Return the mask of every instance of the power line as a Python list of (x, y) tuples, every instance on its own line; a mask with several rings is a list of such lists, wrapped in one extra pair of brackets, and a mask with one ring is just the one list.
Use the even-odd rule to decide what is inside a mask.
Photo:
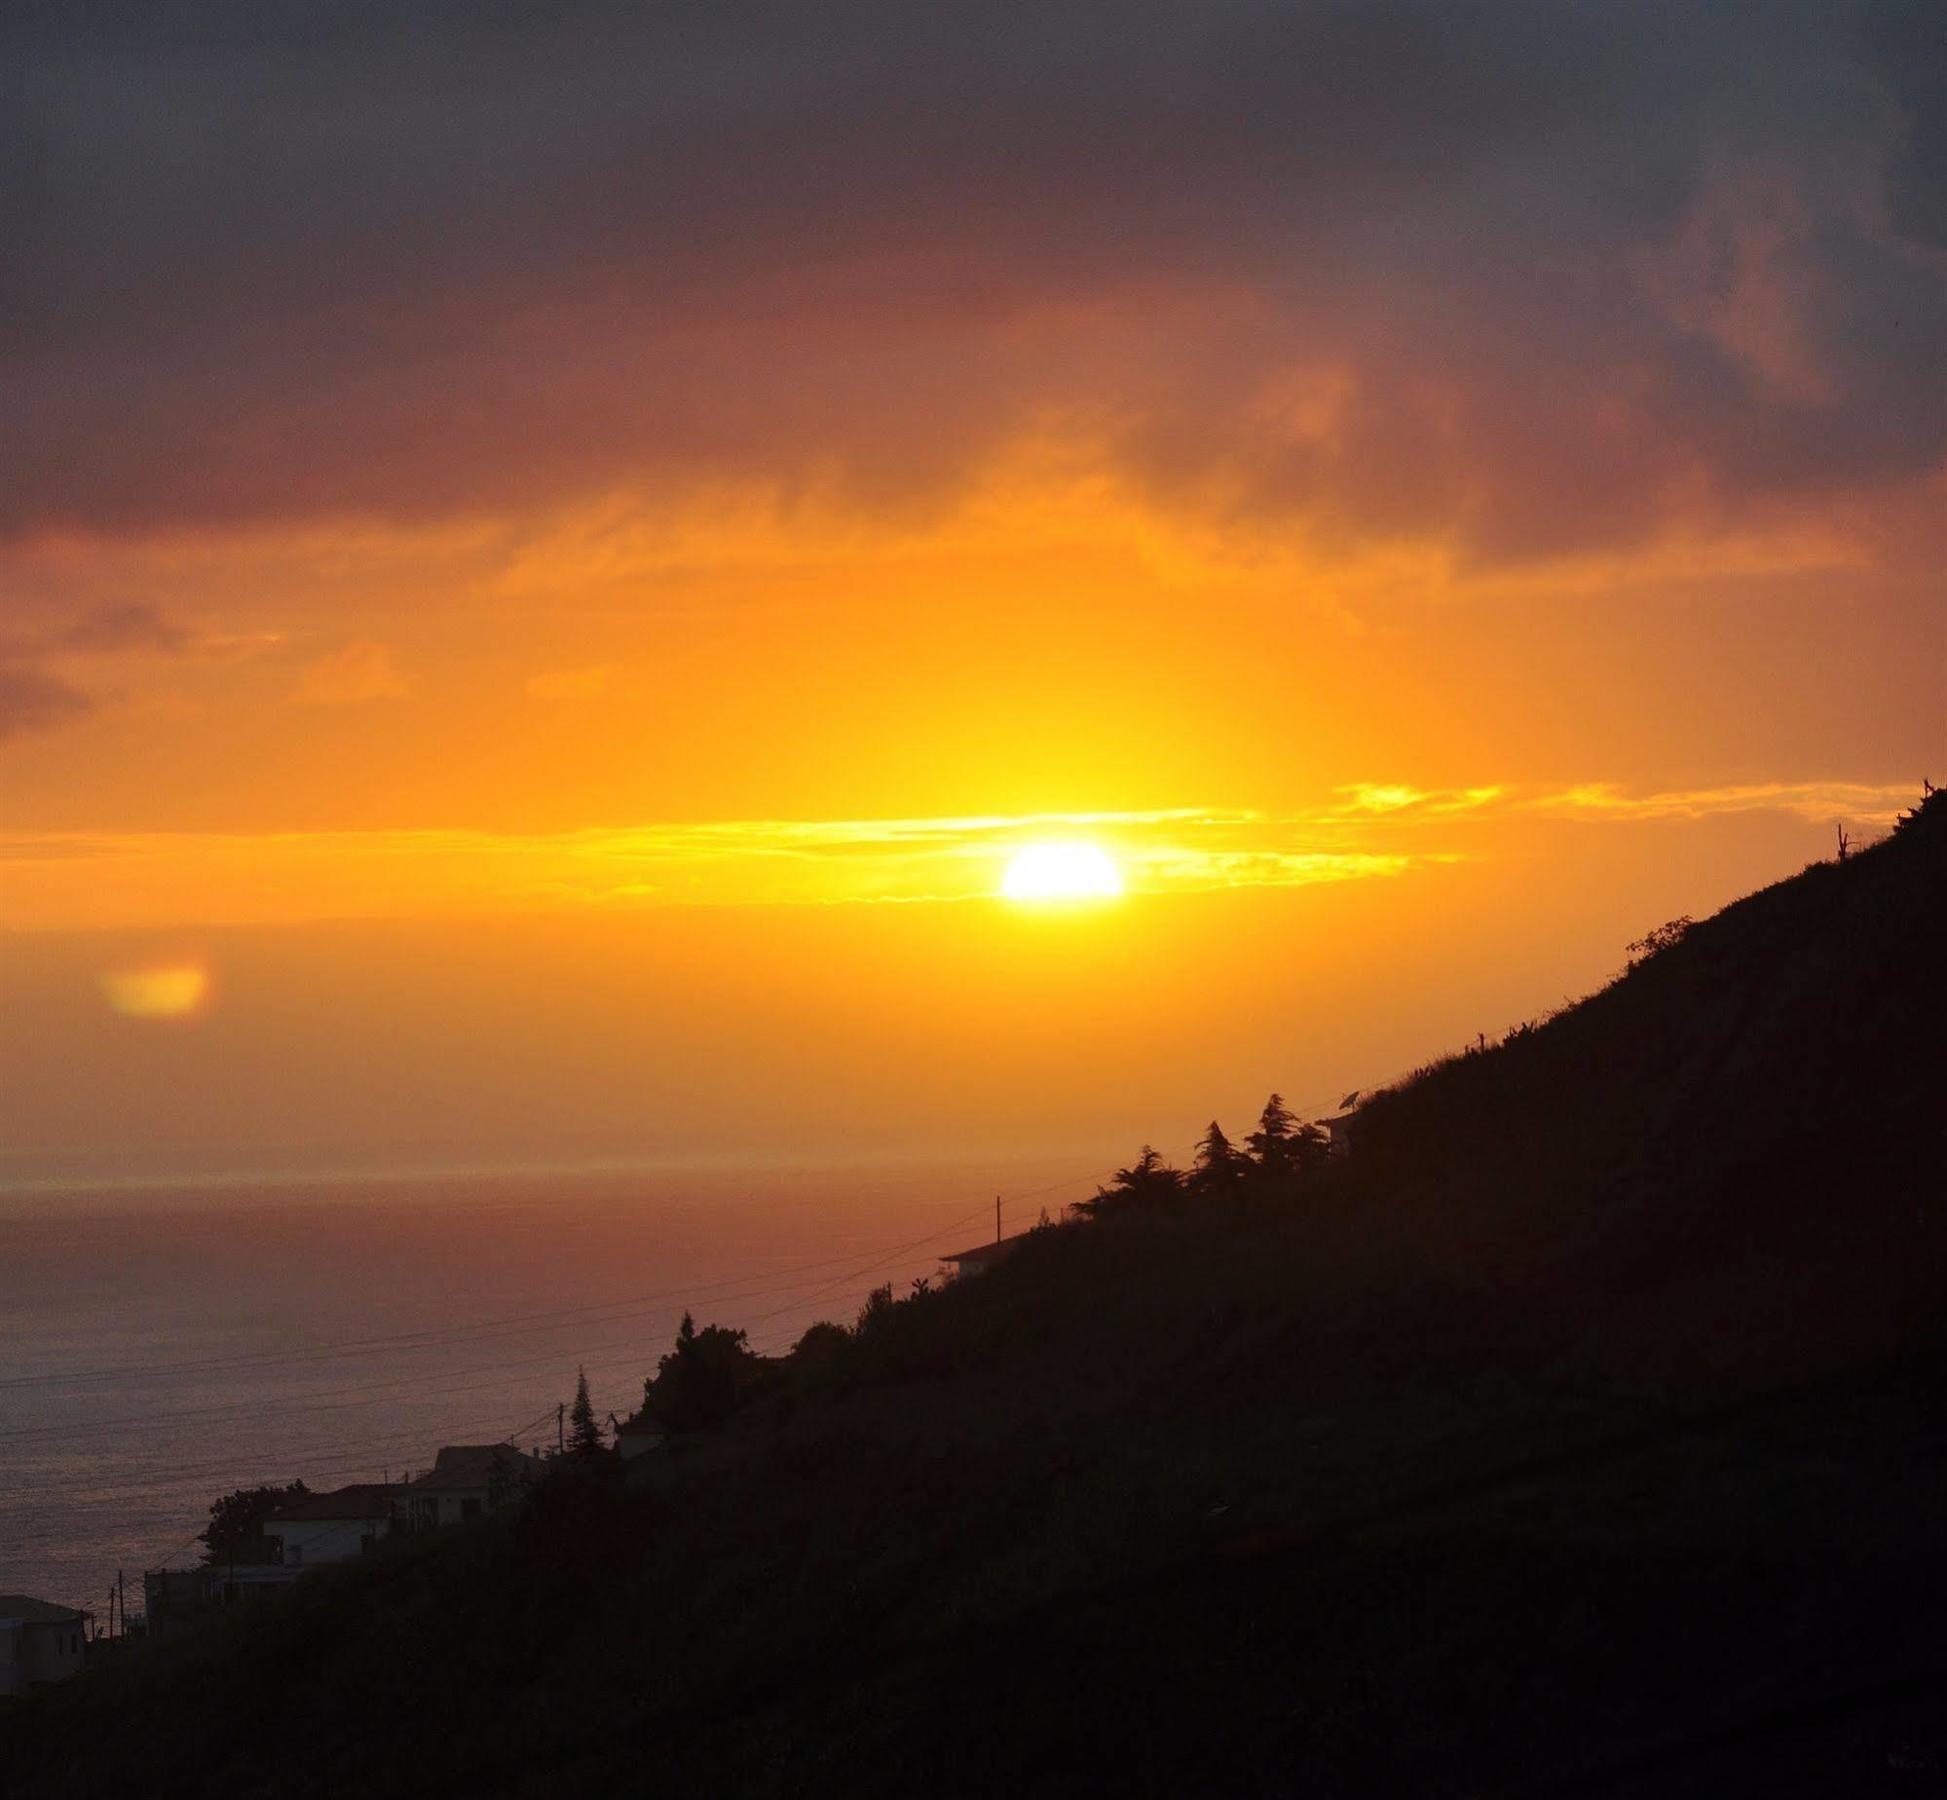
[[(424, 1444), (430, 1434), (445, 1438), (487, 1430), (504, 1418), (504, 1412), (498, 1418), (441, 1427), (405, 1427), (378, 1436), (303, 1449), (275, 1458), (277, 1468), (292, 1471), (307, 1471), (320, 1463), (328, 1463), (327, 1474), (367, 1466), (369, 1453), (388, 1450), (405, 1443)], [(252, 1464), (236, 1453), (198, 1463), (173, 1466), (170, 1480), (89, 1488), (90, 1499), (131, 1499), (173, 1493), (186, 1479), (225, 1475), (240, 1467), (264, 1468), (265, 1462)], [(552, 1402), (544, 1411), (495, 1441), (515, 1445), (517, 1439), (554, 1418)], [(29, 1493), (69, 1487), (65, 1480), (42, 1489), (25, 1489)]]
[[(70, 1438), (79, 1434), (143, 1424), (229, 1416), (250, 1411), (263, 1405), (259, 1398), (188, 1408), (0, 1431), (0, 1442), (20, 1443)], [(760, 1324), (859, 1277), (930, 1244), (985, 1214), (985, 1209), (957, 1219), (913, 1242), (873, 1256), (868, 1263), (800, 1292), (800, 1298), (753, 1321)], [(430, 1393), (476, 1391), (464, 1388), (424, 1388), (424, 1375), (400, 1375), (324, 1390), (289, 1403), (286, 1410), (329, 1411), (357, 1401), (343, 1398), (403, 1387), (419, 1387)], [(552, 1351), (543, 1356), (445, 1371), (446, 1375), (465, 1376), (525, 1370), (554, 1364), (565, 1351)], [(657, 1307), (607, 1317), (597, 1322), (610, 1325), (653, 1315), (665, 1309)], [(736, 1296), (748, 1300), (793, 1290), (788, 1283)], [(592, 1351), (621, 1348), (625, 1340), (611, 1339), (584, 1347)]]
[[(348, 1456), (355, 1452), (388, 1447), (393, 1438), (363, 1440), (358, 1444), (334, 1446), (293, 1459), (287, 1466), (313, 1463), (327, 1457)], [(515, 1440), (553, 1415), (551, 1407), (545, 1412), (494, 1441), (517, 1446)], [(203, 1540), (200, 1530), (162, 1554), (156, 1566), (164, 1567), (170, 1559)], [(336, 1473), (357, 1466), (342, 1463), (329, 1472)], [(470, 1432), (487, 1428), (483, 1425), (459, 1428)], [(134, 1490), (102, 1490), (109, 1493), (130, 1493)], [(196, 1475), (199, 1470), (192, 1468), (180, 1473)]]
[[(854, 1251), (776, 1270), (756, 1271), (699, 1286), (687, 1286), (618, 1297), (609, 1301), (354, 1340), (307, 1346), (301, 1349), (174, 1363), (150, 1363), (133, 1370), (104, 1367), (88, 1370), (0, 1378), (0, 1389), (79, 1383), (94, 1380), (125, 1382), (194, 1373), (210, 1373), (324, 1359), (358, 1350), (437, 1347), (450, 1342), (478, 1341), (556, 1328), (559, 1323), (580, 1319), (603, 1324), (589, 1316), (681, 1298), (730, 1297), (721, 1293), (773, 1276), (811, 1273), (871, 1252)], [(954, 1229), (966, 1220), (954, 1220), (940, 1230)], [(984, 1216), (984, 1208), (966, 1219)]]

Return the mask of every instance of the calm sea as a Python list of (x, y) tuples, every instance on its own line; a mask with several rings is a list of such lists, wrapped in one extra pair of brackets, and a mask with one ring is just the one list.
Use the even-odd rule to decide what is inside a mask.
[(553, 1442), (556, 1411), (585, 1365), (599, 1414), (629, 1412), (687, 1305), (699, 1320), (746, 1327), (754, 1349), (782, 1349), (818, 1318), (849, 1319), (870, 1287), (933, 1272), (940, 1254), (991, 1236), (994, 1192), (1009, 1189), (1009, 1231), (1088, 1188), (1071, 1161), (1065, 1166), (412, 1178), (0, 1195), (0, 1589), (103, 1611), (118, 1568), (138, 1596), (142, 1569), (192, 1563), (211, 1498), (240, 1486), (302, 1478), (315, 1489), (423, 1471), (443, 1442)]

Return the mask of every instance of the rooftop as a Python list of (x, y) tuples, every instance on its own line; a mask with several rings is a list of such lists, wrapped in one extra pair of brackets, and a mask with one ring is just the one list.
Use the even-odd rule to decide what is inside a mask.
[(437, 1451), (433, 1469), (413, 1481), (409, 1487), (415, 1492), (488, 1486), (492, 1482), (497, 1461), (506, 1474), (524, 1476), (538, 1469), (537, 1460), (507, 1443), (469, 1446), (444, 1446)]
[(987, 1261), (1011, 1251), (1024, 1241), (1028, 1233), (1018, 1233), (1007, 1238), (978, 1245), (963, 1251), (943, 1255), (940, 1260), (947, 1262), (962, 1263)]
[(80, 1622), (84, 1616), (80, 1611), (22, 1595), (0, 1595), (0, 1622), (45, 1623), (70, 1624)]
[(404, 1486), (397, 1484), (354, 1484), (329, 1492), (305, 1495), (281, 1505), (265, 1517), (266, 1525), (302, 1521), (360, 1520), (383, 1517), (389, 1514), (394, 1500), (405, 1493)]

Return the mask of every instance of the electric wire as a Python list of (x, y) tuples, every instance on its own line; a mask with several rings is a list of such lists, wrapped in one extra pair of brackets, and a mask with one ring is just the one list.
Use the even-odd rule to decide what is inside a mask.
[[(0, 1391), (47, 1385), (70, 1385), (96, 1380), (121, 1382), (196, 1373), (212, 1373), (322, 1359), (363, 1350), (432, 1347), (448, 1341), (483, 1341), (489, 1337), (556, 1328), (558, 1323), (581, 1318), (593, 1323), (609, 1322), (587, 1316), (682, 1298), (694, 1300), (723, 1297), (718, 1290), (739, 1288), (753, 1281), (823, 1270), (867, 1252), (855, 1251), (774, 1270), (757, 1271), (697, 1286), (693, 1284), (631, 1295), (577, 1307), (562, 1308), (392, 1334), (305, 1346), (299, 1349), (172, 1363), (148, 1363), (137, 1369), (97, 1368), (88, 1370), (0, 1377)], [(940, 1228), (942, 1232), (986, 1216), (984, 1207)], [(1012, 1198), (1025, 1198), (1051, 1189), (1040, 1189)]]
[[(188, 1408), (0, 1430), (0, 1442), (27, 1443), (145, 1424), (231, 1416), (258, 1408), (262, 1400), (254, 1398)], [(986, 1214), (984, 1209), (955, 1220), (914, 1241), (871, 1254), (867, 1262), (806, 1290), (784, 1284), (738, 1296), (743, 1299), (765, 1298), (776, 1293), (795, 1291), (798, 1297), (753, 1322), (766, 1322), (920, 1250)], [(356, 1396), (409, 1386), (433, 1393), (475, 1391), (464, 1388), (426, 1388), (424, 1374), (389, 1376), (305, 1395), (288, 1406), (303, 1411), (340, 1410), (347, 1395)], [(544, 1355), (443, 1371), (448, 1376), (502, 1373), (552, 1365), (573, 1351), (557, 1350)], [(599, 1320), (600, 1324), (614, 1324), (674, 1309), (657, 1307)], [(624, 1339), (608, 1339), (584, 1347), (589, 1352), (622, 1348)]]

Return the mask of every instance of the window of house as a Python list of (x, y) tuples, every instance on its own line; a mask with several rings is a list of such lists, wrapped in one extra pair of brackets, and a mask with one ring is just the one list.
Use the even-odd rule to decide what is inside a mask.
[(460, 1510), (462, 1520), (470, 1520), (479, 1516), (481, 1509), (481, 1503), (478, 1499), (468, 1498), (462, 1500)]

